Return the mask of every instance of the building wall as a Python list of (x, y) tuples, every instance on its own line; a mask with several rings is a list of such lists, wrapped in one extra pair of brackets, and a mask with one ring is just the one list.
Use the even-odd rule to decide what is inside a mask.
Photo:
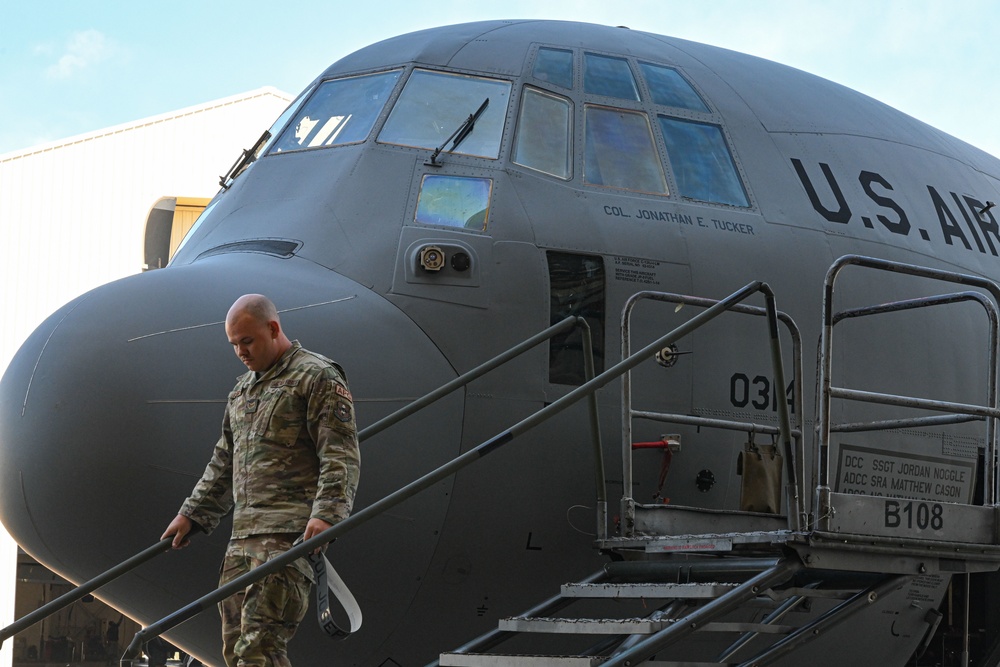
[[(0, 312), (4, 313), (0, 333), (0, 369), (5, 369), (17, 348), (43, 319), (63, 304), (94, 287), (142, 271), (145, 222), (151, 207), (162, 197), (210, 198), (217, 192), (219, 179), (242, 153), (277, 119), (292, 97), (270, 87), (21, 151), (0, 155)], [(0, 532), (0, 623), (4, 627), (14, 620), (16, 548), (4, 531)], [(10, 640), (0, 649), (0, 667), (9, 667), (13, 659)]]

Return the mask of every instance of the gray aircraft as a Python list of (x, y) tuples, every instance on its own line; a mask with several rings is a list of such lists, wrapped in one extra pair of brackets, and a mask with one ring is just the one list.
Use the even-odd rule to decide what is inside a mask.
[[(221, 320), (238, 295), (262, 291), (276, 302), (289, 335), (344, 365), (363, 429), (522, 343), (525, 351), (394, 424), (362, 433), (362, 478), (355, 514), (327, 552), (365, 612), (359, 632), (333, 643), (309, 620), (290, 647), (293, 663), (410, 667), (417, 665), (964, 664), (997, 664), (998, 618), (986, 601), (997, 592), (995, 392), (1000, 231), (991, 202), (1000, 199), (1000, 161), (985, 153), (855, 91), (791, 68), (723, 49), (619, 27), (548, 21), (490, 21), (426, 30), (389, 39), (342, 58), (316, 79), (234, 167), (167, 267), (100, 287), (67, 304), (41, 325), (13, 359), (0, 385), (0, 516), (24, 550), (70, 580), (85, 581), (155, 542), (203, 470), (218, 434), (226, 397), (241, 368), (228, 347)], [(213, 590), (229, 525), (182, 551), (163, 554), (100, 590), (103, 600), (148, 625)], [(219, 665), (219, 622), (211, 609), (165, 633), (208, 664)], [(382, 500), (427, 474), (425, 488), (381, 506)], [(469, 466), (435, 472), (462, 454)]]

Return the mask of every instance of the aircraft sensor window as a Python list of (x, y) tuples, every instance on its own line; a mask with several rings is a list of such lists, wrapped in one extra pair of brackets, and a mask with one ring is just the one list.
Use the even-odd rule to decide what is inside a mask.
[(521, 101), (513, 161), (517, 164), (568, 180), (572, 175), (572, 124), (573, 112), (571, 102), (565, 98), (549, 94), (530, 88), (526, 88)]
[(397, 70), (368, 75), (333, 80), (322, 83), (303, 106), (293, 121), (286, 126), (281, 136), (273, 145), (272, 153), (362, 142), (366, 139), (387, 101), (392, 90), (402, 71)]
[(488, 99), (489, 105), (475, 123), (472, 130), (452, 152), (494, 159), (498, 157), (510, 93), (511, 83), (505, 81), (418, 69), (413, 71), (378, 138), (379, 142), (434, 150), (448, 141), (456, 129)]
[(566, 89), (573, 89), (573, 55), (571, 51), (547, 48), (539, 48), (532, 72), (534, 78), (548, 82)]
[(590, 184), (658, 194), (667, 194), (666, 182), (647, 116), (643, 113), (611, 108), (587, 105), (586, 109), (585, 126), (585, 158), (584, 173), (585, 181)]
[(716, 125), (659, 116), (659, 121), (675, 176), (679, 193), (683, 197), (700, 201), (748, 207), (749, 202), (733, 158), (720, 127)]
[(700, 96), (684, 78), (675, 69), (646, 63), (640, 63), (640, 68), (644, 76), (654, 103), (660, 105), (686, 109), (698, 112), (710, 113), (709, 109)]
[(625, 59), (586, 53), (584, 65), (584, 93), (637, 101), (640, 99), (637, 86), (628, 63)]
[(480, 231), (484, 231), (487, 226), (492, 180), (487, 178), (479, 178), (436, 175), (423, 175), (416, 211), (415, 222), (422, 224), (447, 226)]

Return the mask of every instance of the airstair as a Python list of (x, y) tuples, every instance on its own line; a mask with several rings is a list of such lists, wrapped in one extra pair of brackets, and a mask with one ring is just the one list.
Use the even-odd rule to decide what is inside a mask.
[[(630, 372), (623, 375), (623, 496), (618, 534), (600, 536), (596, 546), (611, 559), (604, 569), (582, 582), (565, 584), (552, 599), (521, 615), (501, 620), (496, 630), (441, 656), (431, 667), (557, 667), (561, 666), (654, 667), (762, 666), (784, 660), (783, 664), (803, 664), (800, 652), (843, 623), (924, 577), (960, 575), (968, 594), (968, 574), (1000, 568), (1000, 521), (994, 465), (981, 465), (981, 504), (912, 500), (836, 491), (831, 481), (831, 442), (835, 434), (910, 429), (978, 421), (984, 424), (985, 461), (996, 461), (997, 379), (997, 306), (1000, 288), (986, 279), (849, 255), (837, 261), (827, 274), (818, 365), (818, 410), (813, 463), (814, 496), (809, 508), (801, 493), (806, 461), (802, 435), (801, 357), (798, 330), (791, 318), (779, 312), (738, 304), (730, 311), (768, 318), (776, 385), (785, 387), (777, 326), (780, 320), (793, 342), (793, 417), (783, 404), (776, 426), (632, 410)], [(939, 308), (962, 302), (978, 303), (986, 314), (989, 347), (981, 353), (990, 370), (982, 406), (876, 393), (836, 386), (831, 382), (834, 326), (845, 320), (925, 308)], [(632, 422), (638, 419), (748, 432), (769, 435), (782, 444), (784, 513), (714, 510), (637, 502), (632, 492)], [(886, 271), (976, 288), (991, 294), (971, 290), (841, 311), (833, 308), (836, 278), (847, 267)], [(918, 410), (922, 416), (840, 424), (831, 422), (833, 400)], [(942, 616), (935, 607), (912, 602), (909, 607), (912, 651), (920, 653), (931, 640)], [(630, 299), (622, 315), (623, 358), (629, 358), (629, 316), (636, 301), (648, 299), (707, 308), (717, 302), (673, 294), (643, 292)], [(960, 664), (969, 665), (968, 624)], [(889, 632), (898, 633), (895, 616)]]
[[(592, 358), (584, 358), (586, 382), (537, 412), (309, 540), (139, 631), (121, 658), (122, 667), (134, 665), (142, 644), (208, 609), (240, 589), (341, 536), (497, 450), (569, 406), (583, 400), (589, 401), (595, 463), (597, 549), (609, 557), (606, 565), (587, 579), (563, 585), (548, 599), (516, 616), (501, 620), (496, 629), (446, 653), (428, 667), (527, 666), (678, 667), (800, 665), (840, 625), (862, 622), (884, 625), (886, 638), (908, 635), (910, 651), (918, 652), (929, 643), (941, 618), (936, 606), (911, 596), (896, 615), (861, 613), (925, 579), (964, 580), (965, 628), (961, 666), (969, 665), (969, 574), (1000, 569), (1000, 520), (997, 473), (997, 366), (999, 285), (981, 278), (856, 256), (839, 259), (827, 273), (818, 361), (816, 438), (807, 458), (802, 429), (802, 369), (800, 335), (794, 321), (776, 308), (774, 295), (766, 284), (756, 281), (720, 301), (656, 292), (639, 292), (627, 303), (622, 316), (622, 361), (596, 376)], [(839, 322), (896, 312), (945, 307), (958, 303), (979, 304), (987, 317), (988, 343), (983, 353), (988, 379), (981, 404), (966, 404), (838, 387), (832, 382), (833, 332)], [(675, 343), (725, 312), (766, 321), (775, 387), (786, 387), (780, 331), (792, 342), (792, 410), (785, 401), (776, 401), (777, 420), (769, 424), (632, 409), (631, 370), (655, 357), (666, 366), (677, 353)], [(734, 511), (637, 501), (633, 486), (633, 423), (639, 420), (743, 433), (775, 442), (772, 459), (782, 461), (751, 506)], [(977, 499), (964, 503), (882, 497), (867, 493), (845, 493), (831, 477), (834, 435), (968, 424), (982, 428)], [(965, 286), (966, 291), (837, 311), (833, 303), (837, 276), (849, 266)], [(595, 391), (622, 378), (622, 495), (615, 534), (610, 533)], [(362, 431), (358, 439), (365, 440), (560, 333), (579, 327), (586, 351), (592, 349), (585, 319), (570, 316)], [(703, 310), (635, 353), (630, 348), (630, 314), (636, 303), (649, 299)], [(0, 631), (0, 642), (170, 548), (167, 538)], [(834, 424), (834, 400), (917, 411), (919, 416)], [(976, 667), (1000, 665), (999, 638)], [(670, 452), (679, 443), (665, 435), (660, 443), (641, 443)], [(765, 295), (765, 308), (742, 303), (757, 292)], [(810, 499), (803, 492), (810, 459)]]

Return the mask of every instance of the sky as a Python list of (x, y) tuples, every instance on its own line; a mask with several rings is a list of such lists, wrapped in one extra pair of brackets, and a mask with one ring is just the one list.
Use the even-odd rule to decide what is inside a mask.
[(295, 95), (331, 63), (362, 46), (402, 33), (447, 24), (502, 18), (546, 18), (616, 25), (703, 42), (771, 59), (824, 77), (859, 90), (1000, 157), (1000, 89), (995, 78), (1000, 56), (1000, 4), (992, 0), (671, 0), (508, 0), (497, 2), (386, 0), (382, 2), (330, 0), (288, 5), (257, 0), (174, 0), (170, 2), (127, 2), (123, 0), (51, 0), (46, 2), (0, 1), (0, 155), (267, 86)]

